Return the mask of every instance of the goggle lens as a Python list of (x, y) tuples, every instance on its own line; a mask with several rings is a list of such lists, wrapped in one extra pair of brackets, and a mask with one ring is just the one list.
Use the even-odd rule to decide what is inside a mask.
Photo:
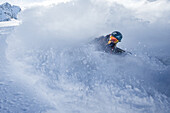
[(115, 37), (111, 35), (109, 39), (108, 44), (110, 44), (112, 42), (115, 44), (119, 42), (119, 40), (115, 38)]

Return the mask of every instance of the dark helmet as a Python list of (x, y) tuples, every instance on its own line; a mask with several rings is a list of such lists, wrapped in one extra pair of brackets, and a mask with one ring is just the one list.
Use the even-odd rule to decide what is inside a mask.
[(115, 31), (110, 34), (115, 37), (117, 39), (118, 39), (119, 42), (121, 42), (122, 37), (123, 37), (121, 33), (117, 31)]

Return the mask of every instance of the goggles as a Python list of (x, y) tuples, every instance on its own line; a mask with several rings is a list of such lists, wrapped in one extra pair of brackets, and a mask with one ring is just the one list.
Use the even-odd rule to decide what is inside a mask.
[(114, 43), (115, 44), (119, 42), (119, 40), (113, 36), (111, 34), (108, 42), (108, 44)]

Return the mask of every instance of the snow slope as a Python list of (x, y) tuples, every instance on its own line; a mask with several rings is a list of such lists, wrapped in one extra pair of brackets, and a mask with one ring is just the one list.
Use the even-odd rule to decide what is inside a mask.
[[(25, 10), (21, 16), (22, 24), (16, 27), (6, 27), (0, 29), (0, 104), (0, 112), (5, 113), (11, 112), (28, 113), (115, 113), (170, 113), (170, 74), (170, 58), (169, 47), (170, 49), (169, 38), (170, 36), (169, 31), (170, 27), (168, 21), (168, 15), (162, 18), (158, 17), (154, 21), (138, 19), (134, 10), (130, 10), (121, 4), (115, 3), (109, 4), (103, 1), (87, 0), (79, 0), (46, 7), (35, 7)], [(114, 30), (120, 30), (124, 36), (123, 40), (118, 46), (124, 49), (131, 51), (133, 55), (122, 57), (116, 55), (112, 55), (102, 52), (96, 50), (96, 46), (88, 42), (101, 35), (112, 32)], [(154, 2), (146, 2), (143, 7), (147, 4), (151, 4)], [(147, 9), (149, 14), (154, 12)], [(147, 0), (139, 0), (144, 2)]]

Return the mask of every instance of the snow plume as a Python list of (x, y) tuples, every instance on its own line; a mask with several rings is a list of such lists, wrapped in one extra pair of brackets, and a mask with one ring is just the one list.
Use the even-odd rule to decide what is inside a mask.
[(53, 5), (49, 7), (37, 7), (29, 9), (24, 12), (22, 16), (23, 18), (23, 24), (17, 28), (16, 34), (18, 38), (22, 38), (22, 40), (27, 40), (23, 42), (25, 42), (30, 45), (35, 43), (36, 46), (41, 40), (41, 43), (46, 43), (46, 41), (51, 41), (50, 46), (52, 42), (53, 43), (55, 44), (59, 42), (59, 44), (66, 45), (72, 43), (78, 43), (77, 41), (81, 40), (81, 42), (86, 38), (94, 37), (99, 31), (103, 31), (106, 28), (105, 23), (108, 10), (105, 5), (100, 6), (100, 4), (92, 4), (88, 3), (91, 1), (80, 1), (76, 2), (70, 2), (66, 4), (63, 3), (58, 5)]
[(123, 5), (124, 7), (133, 11), (135, 15), (133, 16), (135, 16), (146, 21), (153, 22), (159, 21), (160, 20), (166, 22), (167, 22), (168, 19), (169, 21), (170, 13), (169, 14), (170, 6), (170, 1), (168, 0), (137, 0), (139, 1), (133, 0), (107, 0), (113, 3), (115, 3)]
[[(61, 44), (65, 43), (66, 45), (72, 41), (78, 44), (77, 40), (83, 42), (82, 39), (86, 39), (92, 37), (97, 37), (104, 34), (105, 35), (115, 30), (118, 30), (122, 32), (124, 36), (123, 42), (119, 45), (127, 45), (124, 47), (131, 48), (135, 46), (141, 45), (149, 47), (152, 51), (156, 51), (153, 49), (158, 49), (165, 54), (169, 54), (166, 51), (170, 48), (169, 45), (170, 40), (169, 36), (170, 36), (169, 32), (170, 26), (169, 28), (170, 12), (170, 5), (169, 1), (165, 0), (150, 1), (144, 0), (135, 1), (133, 0), (125, 0), (121, 1), (115, 0), (108, 0), (109, 2), (102, 0), (96, 1), (98, 0), (86, 0), (88, 1), (78, 0), (79, 1), (74, 0), (74, 1), (66, 3), (62, 3), (58, 5), (51, 5), (47, 7), (40, 6), (29, 9), (23, 12), (22, 18), (23, 24), (19, 28), (18, 33), (19, 37), (25, 37), (25, 39), (28, 39), (27, 42), (31, 41), (30, 43), (32, 44), (32, 40), (28, 40), (32, 37), (35, 37), (34, 42), (40, 41), (39, 38), (46, 43), (46, 41), (50, 41), (50, 38), (53, 43), (58, 42)], [(148, 41), (148, 39), (153, 40), (151, 48), (151, 41)], [(29, 34), (26, 37), (25, 34)], [(77, 38), (74, 40), (71, 38)]]
[[(22, 19), (22, 24), (16, 28), (12, 35), (7, 40), (8, 47), (6, 53), (7, 58), (10, 64), (15, 76), (23, 80), (27, 87), (34, 87), (34, 92), (46, 102), (46, 107), (44, 112), (75, 113), (128, 113), (143, 113), (141, 112), (151, 113), (158, 112), (163, 113), (167, 113), (170, 111), (168, 97), (170, 92), (165, 91), (164, 88), (170, 89), (168, 86), (169, 80), (169, 64), (165, 64), (162, 60), (156, 58), (160, 47), (165, 50), (169, 49), (169, 23), (165, 21), (168, 21), (168, 16), (163, 17), (164, 21), (162, 21), (159, 16), (153, 21), (147, 18), (143, 19), (144, 15), (133, 8), (125, 7), (128, 5), (116, 1), (112, 3), (100, 0), (76, 0), (73, 1), (56, 5), (33, 7), (24, 11), (20, 18)], [(123, 48), (127, 47), (127, 49), (133, 52), (132, 56), (121, 57), (96, 51), (94, 45), (87, 43), (100, 35), (106, 35), (114, 30), (119, 30), (124, 34), (124, 38), (121, 44), (117, 45)], [(151, 2), (145, 1), (148, 4), (153, 3), (157, 3), (158, 1)], [(160, 82), (160, 75), (165, 81)], [(130, 0), (135, 4), (139, 2)], [(157, 54), (152, 57), (152, 52)], [(170, 2), (166, 1), (168, 5)], [(151, 51), (155, 49), (155, 52)]]

